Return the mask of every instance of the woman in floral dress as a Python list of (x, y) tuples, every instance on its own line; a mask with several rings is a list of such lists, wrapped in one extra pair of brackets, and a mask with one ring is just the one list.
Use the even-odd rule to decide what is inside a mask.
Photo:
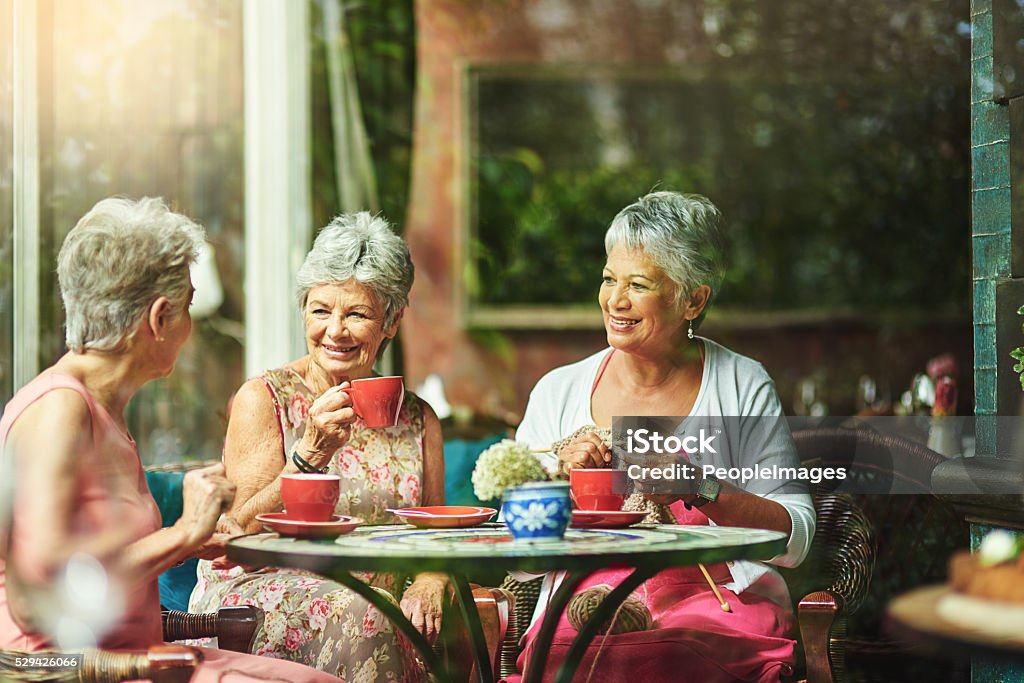
[[(373, 376), (372, 365), (397, 331), (414, 275), (407, 247), (383, 219), (364, 212), (340, 216), (320, 232), (298, 275), (298, 295), (305, 324), (308, 355), (283, 367), (270, 370), (241, 386), (233, 402), (224, 453), (227, 476), (238, 488), (229, 516), (248, 531), (259, 531), (258, 514), (281, 511), (280, 474), (297, 472), (290, 455), (296, 452), (311, 464), (341, 477), (341, 494), (336, 513), (361, 517), (368, 524), (393, 521), (386, 508), (443, 504), (444, 463), (440, 424), (429, 406), (407, 391), (396, 427), (369, 429), (354, 412), (347, 390), (350, 381)], [(278, 568), (252, 570), (203, 561), (189, 607), (198, 613), (226, 605), (251, 604), (265, 610), (265, 629), (257, 635), (254, 653), (302, 662), (351, 682), (418, 680), (422, 675), (409, 646), (375, 607), (335, 582), (299, 570)], [(444, 574), (421, 573), (401, 597), (401, 610), (430, 641), (440, 630), (441, 605), (447, 588)], [(406, 578), (388, 574), (366, 574), (360, 578), (397, 601)]]

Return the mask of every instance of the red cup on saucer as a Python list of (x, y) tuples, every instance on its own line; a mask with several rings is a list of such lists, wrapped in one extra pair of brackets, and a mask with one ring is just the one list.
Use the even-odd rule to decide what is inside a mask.
[(404, 397), (404, 389), (403, 378), (399, 376), (377, 377), (353, 380), (347, 392), (351, 397), (354, 411), (370, 429), (396, 426)]
[(571, 469), (570, 474), (570, 491), (578, 509), (584, 510), (617, 511), (621, 509), (626, 497), (627, 479), (625, 470), (605, 469)]
[(286, 514), (290, 519), (309, 522), (324, 522), (333, 518), (335, 508), (340, 496), (340, 477), (336, 475), (299, 473), (299, 474), (281, 474), (281, 495)]

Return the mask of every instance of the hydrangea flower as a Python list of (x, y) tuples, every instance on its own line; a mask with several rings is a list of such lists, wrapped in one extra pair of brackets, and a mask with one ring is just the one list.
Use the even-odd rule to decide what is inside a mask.
[(527, 445), (510, 439), (506, 439), (491, 446), (482, 453), (477, 461), (471, 478), (477, 498), (484, 501), (499, 499), (507, 488), (535, 481), (545, 481), (549, 479), (548, 472), (535, 454), (531, 453)]

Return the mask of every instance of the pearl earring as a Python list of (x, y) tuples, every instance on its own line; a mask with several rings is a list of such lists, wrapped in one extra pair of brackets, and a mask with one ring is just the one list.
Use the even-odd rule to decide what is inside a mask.
[(694, 337), (693, 325), (693, 321), (691, 320), (690, 319), (688, 326), (687, 335), (688, 339), (692, 340)]

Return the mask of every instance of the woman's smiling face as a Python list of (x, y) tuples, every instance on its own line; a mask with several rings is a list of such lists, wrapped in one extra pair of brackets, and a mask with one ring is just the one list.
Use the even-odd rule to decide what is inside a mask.
[(309, 291), (304, 312), (307, 344), (311, 365), (324, 373), (333, 386), (342, 381), (367, 377), (372, 374), (372, 367), (383, 341), (394, 337), (398, 327), (397, 318), (390, 327), (385, 328), (385, 307), (371, 288), (353, 279), (344, 282), (316, 286)]
[(643, 250), (628, 250), (621, 245), (613, 248), (608, 255), (599, 296), (609, 346), (627, 352), (639, 352), (643, 355), (668, 351), (684, 337), (689, 320), (684, 316), (687, 306), (677, 301), (679, 288)]

